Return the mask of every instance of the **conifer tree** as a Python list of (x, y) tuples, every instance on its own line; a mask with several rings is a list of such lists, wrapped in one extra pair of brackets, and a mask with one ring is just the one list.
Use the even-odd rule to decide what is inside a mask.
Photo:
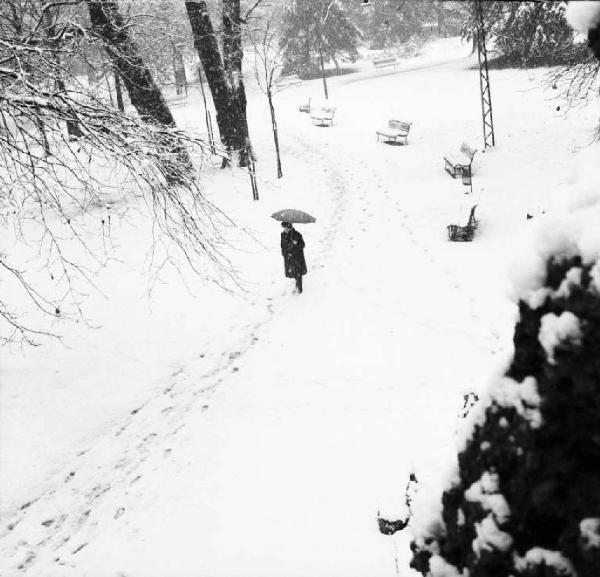
[[(571, 57), (573, 34), (565, 19), (566, 2), (549, 0), (510, 2), (494, 0), (490, 2), (482, 2), (486, 34), (493, 42), (496, 62), (506, 66), (518, 66), (525, 67), (551, 65), (565, 62)], [(464, 23), (463, 32), (466, 37), (473, 37), (476, 33), (476, 21), (473, 3)]]
[(358, 58), (358, 45), (361, 35), (358, 27), (354, 24), (346, 7), (340, 1), (322, 0), (295, 0), (292, 4), (285, 7), (282, 18), (283, 28), (281, 43), (283, 51), (284, 73), (296, 73), (303, 77), (314, 77), (320, 73), (321, 61), (325, 63), (332, 62), (339, 71), (341, 61), (355, 62)]
[(597, 577), (600, 570), (600, 363), (600, 295), (598, 283), (598, 263), (584, 262), (579, 255), (568, 259), (552, 258), (548, 261), (545, 281), (527, 302), (520, 301), (520, 317), (514, 333), (514, 357), (505, 377), (493, 385), (464, 449), (459, 455), (458, 480), (443, 493), (443, 518), (431, 524), (429, 533), (419, 536), (412, 544), (414, 556), (411, 565), (424, 575), (435, 577), (446, 575), (537, 577), (557, 577), (567, 575)]

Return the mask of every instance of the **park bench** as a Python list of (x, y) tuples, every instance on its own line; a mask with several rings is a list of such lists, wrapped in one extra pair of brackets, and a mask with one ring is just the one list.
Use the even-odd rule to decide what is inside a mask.
[(397, 66), (398, 62), (397, 58), (393, 56), (386, 57), (382, 57), (376, 58), (372, 60), (373, 66), (377, 69), (383, 68), (391, 66)]
[(299, 111), (301, 112), (310, 113), (311, 109), (311, 102), (312, 98), (309, 98), (307, 103), (299, 106)]
[(471, 241), (473, 238), (479, 222), (475, 217), (475, 210), (478, 205), (474, 205), (471, 209), (470, 215), (467, 224), (464, 226), (456, 225), (452, 224), (447, 227), (449, 240), (452, 241)]
[(445, 163), (445, 169), (454, 179), (458, 176), (467, 175), (471, 176), (472, 172), (472, 164), (474, 155), (477, 151), (469, 146), (466, 142), (462, 142), (460, 149), (460, 153), (456, 154), (450, 154), (444, 157)]
[(314, 126), (332, 126), (336, 108), (326, 106), (311, 110), (311, 116)]
[(376, 132), (378, 142), (381, 135), (388, 142), (400, 142), (404, 141), (404, 144), (407, 144), (407, 137), (412, 123), (399, 120), (391, 119), (388, 123), (388, 128), (380, 130)]

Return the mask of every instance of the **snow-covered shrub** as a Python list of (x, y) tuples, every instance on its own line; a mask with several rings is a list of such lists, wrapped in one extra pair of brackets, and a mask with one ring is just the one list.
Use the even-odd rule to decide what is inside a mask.
[(313, 78), (321, 75), (321, 62), (334, 64), (337, 71), (341, 71), (340, 64), (344, 62), (354, 62), (359, 58), (358, 48), (361, 32), (351, 18), (348, 8), (341, 4), (325, 2), (318, 0), (302, 0), (282, 10), (282, 29), (280, 43), (283, 60), (282, 74), (297, 74), (303, 79)]
[(474, 410), (472, 429), (459, 455), (457, 480), (443, 493), (441, 519), (430, 519), (429, 528), (416, 535), (411, 546), (413, 551), (412, 566), (424, 575), (435, 577), (557, 577), (561, 576), (596, 577), (600, 576), (600, 259), (572, 246), (568, 250), (548, 258), (538, 286), (519, 302), (520, 316), (514, 332), (514, 357), (504, 377), (497, 380)]
[[(568, 2), (551, 0), (524, 0), (517, 2), (482, 2), (483, 20), (491, 57), (489, 65), (496, 68), (545, 66), (577, 61), (583, 52), (573, 46), (573, 33), (567, 22), (565, 15)], [(479, 25), (479, 20), (477, 16), (476, 3), (468, 3), (469, 9), (463, 23), (462, 33), (465, 38), (476, 38)]]
[(498, 23), (493, 30), (495, 42), (495, 48), (499, 54), (502, 62), (509, 65), (518, 65), (523, 67), (544, 65), (548, 65), (564, 62), (572, 41), (573, 35), (565, 17), (566, 2), (543, 1), (541, 2), (521, 2), (508, 17)]

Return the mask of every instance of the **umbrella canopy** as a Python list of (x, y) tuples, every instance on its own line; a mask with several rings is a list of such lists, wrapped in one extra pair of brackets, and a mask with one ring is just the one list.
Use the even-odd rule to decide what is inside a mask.
[(279, 221), (294, 223), (313, 223), (317, 221), (314, 217), (307, 213), (297, 209), (283, 209), (272, 214), (271, 217)]

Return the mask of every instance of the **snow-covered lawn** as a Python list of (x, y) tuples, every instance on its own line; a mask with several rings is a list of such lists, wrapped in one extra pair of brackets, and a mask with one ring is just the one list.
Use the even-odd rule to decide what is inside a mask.
[[(170, 270), (148, 299), (144, 262), (149, 242), (139, 222), (124, 223), (112, 232), (116, 256), (125, 262), (112, 264), (98, 279), (106, 298), (92, 292), (85, 309), (94, 327), (66, 327), (65, 341), (22, 353), (3, 351), (0, 398), (0, 561), (3, 575), (260, 577), (394, 576), (396, 556), (408, 576), (408, 530), (393, 539), (377, 532), (377, 510), (390, 516), (402, 508), (409, 472), (416, 472), (423, 493), (444, 483), (445, 462), (452, 458), (464, 393), (480, 391), (509, 355), (516, 307), (509, 294), (510, 278), (522, 272), (512, 266), (539, 224), (563, 210), (580, 157), (597, 154), (597, 144), (588, 149), (597, 115), (596, 104), (565, 116), (542, 83), (544, 71), (491, 72), (497, 148), (475, 156), (473, 192), (443, 172), (443, 153), (457, 151), (463, 139), (481, 149), (479, 86), (468, 48), (455, 40), (442, 43), (399, 71), (376, 72), (365, 66), (356, 74), (329, 79), (330, 98), (337, 108), (333, 128), (318, 128), (296, 108), (310, 97), (320, 98), (319, 79), (282, 92), (276, 99), (285, 178), (277, 182), (266, 100), (253, 86), (248, 90), (251, 131), (257, 152), (261, 201), (253, 204), (248, 177), (241, 172), (209, 168), (203, 177), (206, 196), (244, 228), (229, 232), (231, 261), (239, 268), (244, 290), (228, 292), (184, 272), (186, 284)], [(317, 224), (298, 226), (305, 238), (309, 271), (302, 296), (293, 295), (290, 280), (283, 277), (278, 226), (268, 215), (287, 206), (303, 209), (317, 217)], [(407, 147), (378, 144), (374, 133), (391, 118), (413, 121)], [(446, 225), (465, 224), (474, 203), (481, 223), (475, 243), (448, 243)], [(193, 87), (186, 106), (174, 109), (181, 125), (201, 126), (203, 114), (199, 92)]]

